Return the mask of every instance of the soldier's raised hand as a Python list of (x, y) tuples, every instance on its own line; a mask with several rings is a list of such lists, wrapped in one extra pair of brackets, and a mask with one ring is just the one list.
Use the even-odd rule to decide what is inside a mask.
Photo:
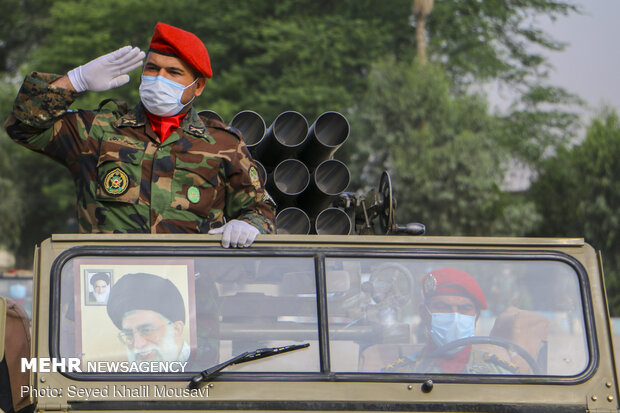
[(146, 54), (137, 47), (125, 46), (115, 51), (97, 58), (68, 72), (69, 79), (77, 92), (82, 92), (87, 90), (94, 91), (103, 91), (117, 87), (128, 83), (130, 79), (127, 73), (141, 66)]

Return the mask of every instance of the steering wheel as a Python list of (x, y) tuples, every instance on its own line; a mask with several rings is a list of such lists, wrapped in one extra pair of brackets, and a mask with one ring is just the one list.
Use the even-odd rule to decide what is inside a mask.
[(413, 277), (410, 271), (402, 264), (395, 262), (384, 262), (372, 271), (369, 282), (373, 298), (377, 303), (389, 305), (390, 304), (401, 306), (407, 303), (411, 298), (412, 283)]
[(511, 351), (513, 351), (523, 358), (527, 363), (534, 375), (542, 375), (542, 369), (535, 359), (521, 346), (509, 340), (498, 337), (486, 336), (473, 336), (452, 341), (438, 348), (427, 355), (423, 358), (430, 360), (444, 355), (453, 350), (464, 346), (478, 344), (489, 344), (499, 346)]

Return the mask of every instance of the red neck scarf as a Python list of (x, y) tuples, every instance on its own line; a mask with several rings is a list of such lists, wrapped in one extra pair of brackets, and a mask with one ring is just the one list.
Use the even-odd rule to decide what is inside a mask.
[(441, 368), (442, 372), (447, 373), (452, 373), (454, 374), (461, 373), (469, 360), (469, 358), (471, 351), (472, 347), (471, 345), (464, 348), (457, 353), (453, 356), (449, 358), (448, 357), (439, 359), (437, 361), (437, 365)]
[(146, 112), (151, 124), (153, 131), (157, 134), (160, 139), (161, 144), (169, 137), (172, 132), (178, 128), (182, 120), (187, 113), (184, 113), (173, 116), (167, 117), (163, 117)]

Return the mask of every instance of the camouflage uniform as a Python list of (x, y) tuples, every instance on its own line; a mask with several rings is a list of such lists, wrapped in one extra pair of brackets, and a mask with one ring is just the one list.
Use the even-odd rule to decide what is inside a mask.
[[(494, 354), (473, 349), (471, 352), (468, 360), (463, 369), (459, 374), (516, 374), (519, 368), (512, 363), (501, 359)], [(444, 373), (434, 359), (430, 359), (425, 357), (426, 350), (421, 350), (420, 352), (401, 357), (388, 365), (382, 370), (385, 372), (414, 373)]]
[(96, 111), (68, 111), (79, 93), (49, 85), (60, 76), (34, 72), (27, 76), (15, 101), (13, 111), (5, 124), (8, 134), (17, 142), (31, 149), (45, 154), (68, 167), (75, 181), (77, 196), (77, 209), (80, 233), (205, 233), (224, 224), (225, 220), (238, 219), (252, 224), (263, 233), (273, 233), (275, 207), (264, 189), (255, 165), (237, 130), (217, 121), (201, 119), (192, 107), (178, 128), (162, 144), (154, 133), (141, 103), (129, 112), (124, 105), (107, 104), (105, 100)]

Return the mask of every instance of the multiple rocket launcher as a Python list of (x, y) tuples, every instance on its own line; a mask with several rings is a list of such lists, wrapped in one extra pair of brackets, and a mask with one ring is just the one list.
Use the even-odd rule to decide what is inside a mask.
[[(345, 117), (337, 112), (325, 112), (309, 127), (306, 118), (298, 112), (288, 111), (281, 113), (268, 128), (260, 115), (253, 111), (242, 111), (233, 117), (229, 125), (241, 130), (245, 142), (257, 165), (268, 192), (277, 203), (276, 226), (278, 234), (351, 234), (354, 230), (354, 224), (349, 216), (343, 209), (331, 206), (340, 194), (345, 191), (350, 182), (350, 172), (346, 165), (338, 160), (332, 159), (334, 153), (348, 139), (350, 127)], [(200, 116), (222, 120), (217, 113), (210, 111), (201, 111)]]

